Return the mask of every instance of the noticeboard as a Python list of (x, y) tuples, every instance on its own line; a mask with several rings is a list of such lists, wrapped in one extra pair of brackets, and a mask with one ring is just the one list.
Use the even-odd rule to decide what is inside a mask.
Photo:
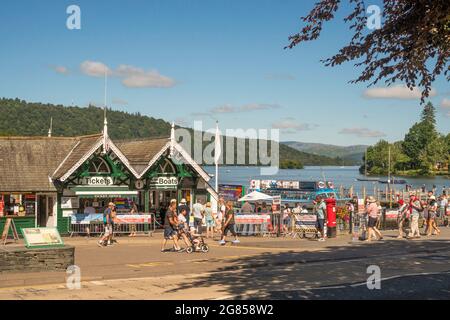
[(60, 246), (64, 246), (64, 244), (57, 229), (55, 228), (23, 228), (21, 229), (26, 245), (26, 247), (30, 248), (35, 247), (47, 247)]

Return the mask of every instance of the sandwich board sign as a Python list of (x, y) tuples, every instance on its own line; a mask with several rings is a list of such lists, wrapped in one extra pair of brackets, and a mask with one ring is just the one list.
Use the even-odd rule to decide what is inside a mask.
[(4, 226), (1, 240), (2, 240), (4, 246), (6, 244), (10, 228), (12, 231), (12, 233), (15, 241), (18, 241), (19, 239), (17, 230), (13, 219), (11, 218), (7, 218)]
[(27, 248), (40, 247), (47, 247), (64, 246), (64, 244), (57, 229), (55, 228), (23, 228), (21, 230), (24, 237), (25, 243)]

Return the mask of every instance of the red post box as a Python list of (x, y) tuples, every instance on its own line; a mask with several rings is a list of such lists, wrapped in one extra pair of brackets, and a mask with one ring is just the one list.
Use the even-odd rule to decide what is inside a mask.
[(327, 216), (327, 237), (330, 238), (336, 237), (336, 199), (334, 198), (327, 198), (329, 199), (325, 199), (326, 204)]

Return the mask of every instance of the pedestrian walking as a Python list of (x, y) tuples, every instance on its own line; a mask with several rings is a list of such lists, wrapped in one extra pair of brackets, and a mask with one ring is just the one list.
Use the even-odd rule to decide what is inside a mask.
[(209, 238), (213, 238), (214, 236), (214, 231), (215, 223), (211, 206), (211, 202), (207, 202), (205, 206), (204, 212), (205, 216), (206, 228), (206, 237)]
[(410, 198), (409, 208), (409, 212), (411, 219), (411, 228), (410, 233), (408, 236), (409, 239), (417, 238), (421, 238), (420, 233), (418, 221), (419, 221), (420, 213), (424, 210), (420, 201), (415, 195), (411, 195)]
[(288, 204), (285, 204), (285, 208), (283, 210), (283, 232), (286, 234), (290, 233), (289, 232), (290, 223), (291, 215), (291, 211)]
[(110, 202), (107, 207), (104, 211), (103, 215), (104, 233), (100, 240), (98, 242), (98, 246), (103, 247), (111, 244), (111, 238), (113, 230), (112, 227), (112, 212), (114, 207), (114, 203)]
[(221, 235), (222, 231), (222, 228), (224, 216), (225, 216), (226, 208), (225, 202), (223, 197), (219, 198), (218, 208), (216, 220), (216, 231), (220, 233)]
[[(137, 234), (136, 224), (130, 224), (130, 232), (129, 237), (135, 237)], [(138, 210), (137, 206), (135, 202), (132, 202), (131, 205), (131, 209), (129, 214), (132, 215), (138, 214)]]
[(197, 233), (200, 234), (202, 233), (202, 223), (204, 215), (204, 208), (202, 203), (200, 199), (197, 199), (197, 202), (193, 205), (192, 212), (193, 210), (194, 223), (193, 227), (197, 230)]
[(398, 223), (399, 234), (397, 238), (402, 239), (405, 235), (404, 230), (404, 226), (406, 222), (407, 222), (409, 218), (408, 211), (408, 204), (406, 204), (402, 198), (398, 202), (399, 206), (398, 213), (398, 219), (397, 223)]
[(161, 252), (165, 252), (165, 246), (168, 240), (172, 240), (174, 243), (174, 249), (180, 253), (181, 249), (178, 243), (177, 234), (178, 225), (177, 224), (177, 202), (174, 198), (170, 202), (169, 206), (165, 215), (164, 226), (164, 238), (162, 243)]
[(224, 245), (226, 244), (226, 240), (225, 240), (228, 233), (229, 231), (235, 238), (234, 242), (232, 243), (236, 244), (240, 242), (238, 238), (237, 234), (235, 230), (235, 221), (234, 217), (235, 213), (233, 207), (233, 202), (229, 200), (226, 204), (226, 213), (224, 218), (224, 222), (222, 228), (222, 235), (221, 239), (219, 243), (220, 245)]
[(324, 228), (325, 224), (326, 204), (323, 198), (319, 196), (318, 195), (315, 202), (314, 211), (316, 215), (316, 226), (319, 233), (319, 237), (318, 241), (325, 241), (325, 232)]
[(428, 217), (427, 224), (428, 227), (426, 235), (428, 236), (435, 235), (439, 235), (440, 231), (436, 224), (437, 204), (436, 200), (434, 195), (431, 195), (428, 200), (427, 209), (428, 213)]
[(372, 236), (374, 233), (377, 238), (378, 236), (378, 240), (383, 240), (383, 237), (381, 233), (377, 228), (377, 226), (380, 210), (375, 198), (371, 195), (368, 199), (367, 213), (368, 217), (367, 235), (367, 239), (365, 241), (369, 242), (372, 240)]

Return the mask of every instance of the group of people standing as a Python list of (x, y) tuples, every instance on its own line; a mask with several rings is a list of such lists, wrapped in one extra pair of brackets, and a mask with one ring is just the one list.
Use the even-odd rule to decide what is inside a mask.
[[(421, 200), (415, 195), (411, 193), (409, 203), (405, 203), (401, 198), (399, 201), (399, 219), (398, 223), (399, 233), (398, 238), (402, 238), (406, 236), (409, 239), (421, 237), (419, 226), (419, 221), (420, 217), (424, 217), (425, 229), (424, 235), (428, 236), (439, 235), (441, 231), (438, 226), (438, 218), (444, 218), (447, 212), (448, 202), (447, 196), (444, 194), (439, 197), (439, 203), (432, 190), (428, 192), (427, 200)], [(410, 224), (410, 231), (407, 235), (404, 231), (405, 225), (409, 222)]]
[(220, 233), (221, 237), (219, 244), (226, 245), (226, 237), (229, 232), (235, 237), (233, 243), (237, 244), (239, 241), (235, 228), (235, 218), (234, 203), (231, 201), (226, 202), (220, 197), (217, 210), (213, 210), (211, 202), (203, 203), (201, 199), (197, 199), (196, 203), (192, 207), (192, 212), (185, 199), (181, 199), (179, 206), (176, 199), (172, 199), (165, 215), (164, 222), (164, 237), (162, 245), (161, 252), (166, 252), (165, 247), (169, 239), (173, 241), (175, 251), (184, 251), (179, 244), (179, 240), (183, 240), (186, 246), (191, 246), (192, 242), (186, 235), (188, 234), (197, 237), (202, 237), (204, 227), (206, 230), (206, 238), (214, 238), (215, 233)]

